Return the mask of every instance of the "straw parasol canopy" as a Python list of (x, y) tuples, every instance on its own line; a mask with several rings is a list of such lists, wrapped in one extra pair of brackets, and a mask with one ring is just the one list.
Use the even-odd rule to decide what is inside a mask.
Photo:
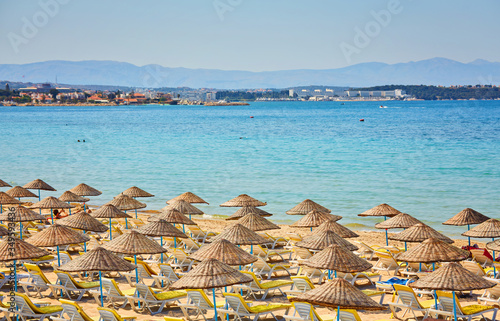
[(12, 197), (17, 198), (37, 198), (38, 196), (26, 189), (20, 186), (16, 186), (6, 191), (6, 193)]
[(113, 252), (118, 253), (130, 255), (143, 254), (154, 254), (163, 253), (168, 250), (161, 246), (155, 241), (150, 239), (146, 236), (134, 230), (133, 230), (115, 238), (107, 243), (103, 245), (104, 248)]
[(182, 200), (192, 204), (196, 204), (196, 203), (200, 204), (204, 203), (208, 205), (209, 203), (204, 200), (200, 197), (191, 192), (185, 192), (185, 193), (178, 195), (180, 196), (175, 197), (167, 202), (167, 204), (170, 204), (171, 201)]
[(85, 198), (81, 196), (77, 195), (70, 191), (66, 191), (58, 198), (60, 201), (67, 202), (76, 202), (80, 203), (87, 202), (91, 199), (87, 198)]
[(168, 205), (161, 210), (163, 210), (174, 209), (178, 211), (183, 214), (194, 215), (202, 215), (205, 213), (192, 205), (188, 202), (184, 200), (176, 200), (174, 201), (169, 201)]
[(0, 237), (6, 236), (9, 235), (9, 231), (5, 228), (1, 226), (0, 227)]
[(373, 265), (337, 244), (332, 244), (327, 247), (302, 263), (307, 266), (319, 269), (325, 269), (348, 273), (361, 272), (370, 269)]
[(364, 212), (360, 214), (357, 215), (360, 216), (381, 216), (392, 217), (402, 213), (389, 205), (385, 203), (383, 203)]
[(396, 215), (385, 221), (375, 224), (375, 227), (379, 229), (386, 229), (403, 228), (405, 229), (415, 225), (422, 222), (410, 215), (405, 213), (401, 213), (397, 215)]
[(332, 211), (328, 209), (309, 199), (306, 199), (288, 211), (287, 210), (286, 214), (293, 215), (305, 215), (309, 213), (314, 210), (326, 213), (330, 213)]
[(253, 206), (257, 207), (260, 206), (264, 206), (268, 204), (264, 202), (262, 202), (246, 194), (242, 194), (220, 205), (222, 207), (234, 207)]
[(95, 218), (131, 218), (131, 216), (125, 213), (114, 206), (114, 205), (110, 204), (106, 204), (91, 213), (91, 216)]
[(0, 187), (11, 187), (11, 185), (0, 179)]
[(82, 183), (78, 185), (69, 190), (77, 195), (82, 196), (98, 196), (102, 194), (102, 192), (86, 184)]
[(62, 209), (73, 208), (74, 206), (60, 200), (52, 196), (49, 196), (34, 204), (29, 208), (50, 209)]
[(12, 197), (4, 192), (0, 192), (0, 205), (6, 205), (19, 204), (22, 203), (18, 200)]
[(154, 195), (147, 192), (135, 186), (134, 186), (132, 187), (131, 187), (122, 192), (122, 193), (126, 195), (134, 198), (147, 197), (154, 197)]
[[(292, 226), (290, 227), (304, 228), (317, 227), (323, 223), (332, 220), (331, 215), (331, 214), (324, 212), (316, 210), (312, 210), (296, 222), (289, 226)], [(341, 219), (341, 217), (337, 216), (335, 217), (339, 218), (333, 221), (335, 221)]]
[(90, 239), (88, 236), (83, 234), (68, 227), (58, 224), (54, 224), (49, 227), (37, 233), (28, 239), (27, 238), (27, 242), (35, 246), (42, 247), (60, 246), (65, 245), (83, 243), (89, 241)]
[(108, 227), (92, 216), (84, 211), (81, 211), (77, 213), (58, 220), (58, 224), (62, 225), (76, 229), (95, 232), (100, 233), (107, 231)]
[(59, 267), (58, 270), (69, 272), (92, 271), (118, 271), (123, 272), (130, 271), (135, 269), (135, 265), (132, 264), (102, 247), (97, 247)]
[(358, 237), (359, 235), (347, 228), (336, 222), (332, 220), (323, 223), (315, 229), (314, 233), (319, 233), (328, 230), (330, 230), (334, 232), (338, 235), (343, 238), (351, 238)]
[(35, 221), (38, 220), (45, 220), (45, 217), (25, 207), (21, 206), (16, 206), (14, 212), (14, 216), (9, 216), (9, 213), (7, 212), (0, 214), (0, 221), (7, 221), (11, 220), (17, 222)]
[(188, 236), (175, 227), (173, 225), (162, 219), (151, 222), (138, 228), (137, 231), (145, 235), (155, 237), (161, 236), (170, 237), (184, 238), (188, 238)]
[(469, 255), (469, 252), (456, 247), (436, 238), (430, 238), (407, 251), (399, 254), (396, 257), (398, 261), (421, 263), (448, 262), (459, 261), (467, 259)]
[(413, 283), (410, 283), (409, 287), (420, 289), (440, 290), (451, 291), (469, 291), (490, 288), (498, 284), (490, 281), (469, 271), (459, 264), (455, 262), (452, 262), (421, 278)]
[(226, 220), (236, 220), (246, 215), (251, 213), (255, 213), (263, 217), (269, 217), (273, 215), (273, 214), (267, 212), (254, 206), (244, 206), (237, 210), (233, 215), (229, 216)]
[(41, 257), (51, 254), (47, 251), (39, 248), (28, 243), (27, 242), (17, 238), (14, 238), (9, 240), (5, 240), (0, 243), (0, 261), (8, 261), (19, 260), (32, 259)]
[(331, 281), (327, 282), (320, 286), (295, 297), (291, 297), (289, 301), (306, 302), (311, 304), (334, 308), (364, 310), (383, 310), (386, 308), (373, 300), (345, 279), (341, 278), (336, 278)]
[(160, 219), (164, 220), (169, 223), (176, 224), (193, 225), (197, 225), (196, 223), (178, 211), (174, 209), (170, 208), (170, 209), (165, 210), (158, 215), (148, 217), (147, 221), (152, 222)]
[(232, 268), (228, 265), (213, 258), (211, 258), (202, 262), (196, 266), (189, 272), (183, 275), (183, 277), (171, 285), (169, 289), (206, 289), (223, 287), (233, 285), (235, 284), (248, 283), (252, 281), (250, 277)]
[(442, 234), (437, 231), (429, 226), (423, 223), (419, 223), (401, 232), (393, 234), (394, 235), (389, 236), (389, 239), (394, 240), (408, 242), (422, 242), (430, 238), (436, 238), (450, 244), (455, 242), (453, 240)]
[(461, 235), (476, 238), (493, 238), (500, 237), (500, 222), (496, 219), (489, 219), (484, 222), (465, 232)]
[(263, 217), (255, 213), (250, 213), (241, 218), (237, 221), (237, 224), (240, 224), (248, 228), (253, 231), (262, 231), (267, 230), (280, 229), (280, 227)]
[(256, 262), (257, 258), (227, 240), (223, 239), (220, 239), (212, 243), (205, 245), (188, 257), (197, 261), (202, 261), (207, 260), (213, 258), (226, 264), (232, 266), (246, 265)]
[(106, 204), (108, 204), (114, 205), (117, 208), (121, 210), (128, 210), (145, 208), (147, 205), (138, 201), (133, 198), (122, 193), (121, 192), (118, 196), (114, 197), (114, 199)]
[(359, 248), (337, 235), (335, 232), (328, 230), (322, 232), (313, 234), (313, 235), (307, 238), (302, 241), (296, 243), (295, 246), (301, 247), (314, 250), (322, 250), (328, 246), (332, 244), (337, 244), (343, 247), (348, 250), (353, 251)]
[(36, 179), (24, 185), (23, 188), (28, 189), (40, 190), (51, 191), (55, 191), (57, 190), (42, 180), (40, 179)]
[(242, 225), (237, 223), (225, 229), (223, 232), (207, 241), (214, 242), (221, 239), (225, 239), (234, 244), (239, 245), (250, 245), (263, 244), (268, 242), (267, 240), (253, 231), (247, 228)]
[(493, 251), (500, 251), (500, 240), (496, 240), (496, 241), (489, 242), (486, 244), (486, 248)]
[(451, 218), (441, 224), (447, 225), (451, 225), (460, 226), (478, 224), (482, 223), (489, 219), (490, 218), (470, 208), (466, 208)]

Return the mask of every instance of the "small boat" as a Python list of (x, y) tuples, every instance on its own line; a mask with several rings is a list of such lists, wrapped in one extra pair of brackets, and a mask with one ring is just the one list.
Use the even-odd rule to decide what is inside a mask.
[(380, 105), (379, 109), (380, 108), (389, 108), (386, 106)]

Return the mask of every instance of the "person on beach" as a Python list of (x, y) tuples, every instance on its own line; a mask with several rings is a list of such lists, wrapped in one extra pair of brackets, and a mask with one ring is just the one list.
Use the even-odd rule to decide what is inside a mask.
[(68, 216), (68, 214), (63, 210), (56, 210), (58, 209), (54, 210), (53, 215), (54, 213), (54, 219), (60, 219)]

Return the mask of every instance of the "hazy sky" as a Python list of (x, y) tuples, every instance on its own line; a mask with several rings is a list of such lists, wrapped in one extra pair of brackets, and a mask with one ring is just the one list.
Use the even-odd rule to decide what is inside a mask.
[(317, 69), (336, 68), (358, 63), (375, 61), (390, 63), (404, 62), (441, 57), (467, 62), (480, 58), (492, 61), (500, 61), (499, 21), (500, 1), (416, 0), (297, 1), (291, 0), (169, 0), (147, 1), (42, 0), (38, 1), (18, 0), (14, 1), (0, 0), (0, 63), (25, 63), (49, 60), (115, 60), (141, 65), (154, 63), (170, 67), (205, 68), (249, 70)]

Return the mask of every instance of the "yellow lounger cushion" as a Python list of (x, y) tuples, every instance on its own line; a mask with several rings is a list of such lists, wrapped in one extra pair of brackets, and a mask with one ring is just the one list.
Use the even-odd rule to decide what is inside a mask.
[(363, 293), (368, 296), (373, 296), (385, 294), (387, 292), (382, 291), (370, 290), (362, 290)]
[(463, 313), (466, 315), (470, 315), (485, 311), (494, 309), (494, 307), (481, 305), (468, 305), (470, 306), (465, 306), (461, 308)]
[(435, 300), (433, 299), (429, 299), (431, 300), (419, 301), (421, 306), (425, 309), (427, 309), (433, 307), (435, 304)]
[(54, 259), (54, 256), (50, 255), (48, 255), (38, 258), (31, 259), (31, 261), (36, 261), (34, 262), (49, 260)]
[(271, 281), (263, 283), (260, 283), (260, 284), (263, 289), (267, 289), (271, 288), (278, 287), (286, 285), (290, 285), (293, 284), (293, 281), (277, 280), (273, 281)]
[(88, 288), (99, 287), (100, 283), (98, 281), (96, 282), (79, 282), (78, 284), (81, 288), (86, 289)]
[(48, 306), (38, 307), (38, 310), (44, 314), (49, 314), (61, 311), (63, 310), (63, 307), (59, 305), (50, 305), (52, 306)]
[(264, 312), (277, 310), (282, 309), (287, 309), (291, 307), (293, 305), (289, 304), (283, 304), (277, 303), (275, 304), (261, 305), (251, 306), (249, 307), (249, 311), (252, 313), (260, 313)]
[(187, 293), (184, 291), (169, 291), (167, 292), (155, 293), (155, 297), (159, 300), (168, 300), (183, 297), (187, 296)]

